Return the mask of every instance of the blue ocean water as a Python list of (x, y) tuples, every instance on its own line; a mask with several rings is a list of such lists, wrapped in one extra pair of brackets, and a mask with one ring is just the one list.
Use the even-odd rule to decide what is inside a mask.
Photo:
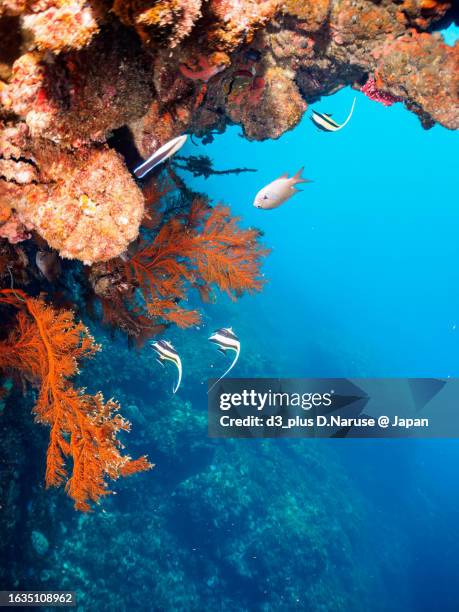
[[(245, 303), (244, 308), (252, 311), (264, 336), (271, 336), (278, 352), (285, 357), (286, 376), (360, 375), (365, 376), (457, 376), (459, 343), (459, 271), (456, 263), (459, 216), (452, 185), (458, 169), (456, 134), (438, 126), (426, 132), (417, 119), (400, 104), (387, 108), (357, 93), (356, 111), (348, 127), (334, 134), (317, 131), (306, 116), (297, 128), (276, 141), (250, 142), (240, 138), (240, 128), (234, 126), (207, 147), (187, 147), (190, 154), (206, 153), (214, 160), (216, 168), (253, 167), (259, 172), (192, 181), (195, 187), (208, 193), (213, 200), (227, 202), (247, 223), (261, 228), (272, 251), (265, 267), (268, 284), (261, 295)], [(303, 191), (279, 209), (264, 212), (251, 206), (256, 191), (285, 172), (294, 173), (304, 165), (304, 175), (315, 182), (302, 186)], [(341, 121), (347, 116), (355, 92), (348, 89), (318, 103), (315, 107)]]
[(441, 31), (441, 33), (446, 44), (453, 46), (459, 37), (459, 26), (452, 22), (447, 28)]
[[(207, 146), (189, 144), (185, 153), (210, 155), (216, 168), (249, 167), (258, 172), (192, 180), (193, 187), (208, 194), (213, 200), (226, 202), (249, 225), (259, 227), (272, 251), (264, 269), (268, 283), (262, 294), (241, 300), (230, 312), (230, 320), (213, 315), (216, 325), (244, 326), (243, 347), (247, 354), (260, 348), (267, 358), (263, 376), (442, 377), (459, 376), (459, 277), (458, 258), (459, 212), (453, 186), (458, 175), (457, 135), (439, 126), (425, 132), (417, 119), (400, 104), (387, 108), (358, 94), (355, 112), (350, 124), (336, 135), (317, 131), (306, 115), (298, 127), (275, 141), (249, 142), (241, 137), (241, 128), (234, 126)], [(395, 528), (385, 541), (393, 555), (385, 587), (388, 598), (382, 609), (394, 609), (398, 600), (406, 610), (458, 610), (459, 600), (455, 587), (459, 549), (459, 489), (455, 472), (459, 457), (457, 441), (348, 441), (316, 442), (322, 449), (332, 447), (356, 489), (374, 507), (370, 525), (362, 525), (363, 533), (368, 529), (368, 545), (376, 545), (386, 520)], [(278, 210), (264, 211), (252, 206), (256, 191), (285, 172), (292, 174), (304, 166), (304, 175), (314, 181)], [(355, 92), (347, 89), (317, 103), (314, 107), (342, 122), (349, 111)], [(294, 442), (300, 453), (312, 442)]]

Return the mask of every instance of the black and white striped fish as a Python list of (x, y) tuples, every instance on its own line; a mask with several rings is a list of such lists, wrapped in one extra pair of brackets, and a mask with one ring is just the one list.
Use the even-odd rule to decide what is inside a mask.
[(209, 341), (210, 341), (218, 346), (219, 351), (226, 355), (227, 351), (235, 351), (235, 357), (229, 368), (224, 373), (208, 390), (208, 392), (221, 380), (229, 373), (236, 363), (240, 354), (240, 342), (236, 335), (231, 328), (220, 328), (209, 337)]
[(332, 119), (331, 115), (323, 113), (319, 113), (313, 110), (312, 113), (311, 120), (320, 130), (328, 132), (335, 132), (341, 130), (349, 121), (352, 116), (355, 106), (356, 98), (354, 98), (350, 113), (347, 118), (343, 124), (339, 124)]
[(173, 392), (175, 394), (180, 386), (182, 375), (182, 365), (181, 360), (177, 352), (171, 343), (165, 340), (160, 340), (152, 343), (151, 345), (157, 356), (157, 360), (162, 366), (164, 361), (168, 361), (173, 363), (176, 367), (178, 371), (178, 380)]
[(139, 179), (143, 178), (154, 168), (161, 163), (165, 161), (173, 155), (180, 149), (183, 147), (187, 139), (187, 135), (182, 135), (171, 140), (162, 146), (156, 151), (145, 161), (136, 167), (133, 171), (134, 175)]

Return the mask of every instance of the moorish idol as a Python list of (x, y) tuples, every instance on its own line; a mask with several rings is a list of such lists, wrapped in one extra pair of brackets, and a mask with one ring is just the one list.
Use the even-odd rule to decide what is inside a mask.
[(231, 328), (220, 328), (209, 337), (209, 341), (217, 345), (219, 351), (226, 355), (227, 351), (235, 351), (235, 357), (229, 368), (222, 375), (208, 390), (208, 392), (221, 380), (229, 373), (236, 363), (239, 357), (240, 351), (240, 342), (239, 340)]
[(356, 100), (355, 96), (353, 102), (349, 115), (343, 124), (339, 124), (332, 119), (330, 114), (320, 113), (313, 110), (312, 113), (311, 120), (320, 130), (328, 132), (334, 132), (338, 131), (344, 127), (349, 121), (353, 113)]
[(173, 392), (175, 394), (180, 386), (182, 375), (182, 365), (181, 360), (177, 352), (171, 343), (165, 340), (160, 340), (152, 343), (151, 345), (157, 356), (157, 360), (162, 366), (164, 361), (168, 361), (173, 363), (176, 367), (178, 371), (178, 380)]

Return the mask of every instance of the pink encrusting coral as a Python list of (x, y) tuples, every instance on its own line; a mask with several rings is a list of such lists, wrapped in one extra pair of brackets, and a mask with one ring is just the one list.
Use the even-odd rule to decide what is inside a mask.
[(82, 0), (41, 0), (27, 3), (22, 19), (23, 27), (27, 36), (31, 37), (34, 43), (39, 49), (57, 52), (72, 49), (80, 49), (89, 43), (95, 34), (99, 31), (99, 27), (94, 9), (89, 2)]
[(13, 181), (20, 185), (30, 183), (37, 179), (37, 173), (35, 168), (30, 164), (23, 161), (17, 161), (14, 159), (0, 159), (0, 176), (8, 181)]
[(224, 50), (231, 51), (235, 49), (243, 42), (250, 42), (256, 30), (264, 25), (273, 18), (283, 3), (278, 0), (210, 0), (208, 10), (214, 22), (209, 31), (209, 38), (214, 41)]
[(0, 90), (0, 104), (6, 111), (13, 112), (25, 120), (32, 137), (46, 137), (54, 142), (76, 147), (93, 142), (104, 142), (108, 132), (140, 117), (146, 112), (152, 97), (152, 86), (148, 63), (135, 36), (129, 32), (115, 28), (110, 32), (101, 35), (89, 46), (78, 53), (74, 51), (57, 56), (37, 51), (26, 52), (14, 62), (9, 83)]
[(374, 78), (371, 77), (370, 76), (360, 91), (365, 94), (368, 98), (372, 100), (380, 103), (385, 106), (390, 106), (398, 102), (402, 102), (402, 98), (392, 95), (377, 88)]
[(14, 203), (20, 219), (24, 224), (35, 229), (62, 257), (78, 259), (88, 264), (98, 261), (106, 261), (120, 255), (137, 236), (144, 209), (143, 195), (126, 169), (121, 156), (107, 147), (80, 149), (72, 154), (60, 151), (55, 146), (43, 144), (32, 153), (36, 163), (44, 169), (40, 177), (42, 184), (31, 184), (24, 186), (20, 198)]
[(27, 228), (16, 213), (13, 213), (4, 224), (0, 224), (0, 238), (6, 238), (10, 244), (16, 244), (23, 241), (31, 238), (31, 235)]
[(5, 126), (0, 143), (0, 236), (8, 239), (11, 244), (29, 238), (29, 231), (34, 230), (64, 257), (78, 259), (88, 264), (98, 261), (106, 261), (121, 254), (137, 236), (144, 211), (144, 201), (142, 193), (129, 173), (121, 156), (106, 146), (80, 147), (73, 153), (43, 139), (35, 140), (27, 136), (28, 130), (24, 123), (14, 128)]
[(124, 24), (135, 28), (138, 34), (147, 46), (157, 43), (158, 41), (167, 42), (169, 47), (174, 48), (189, 35), (202, 13), (202, 0), (114, 0), (112, 10)]
[[(191, 80), (207, 83), (211, 78), (226, 68), (226, 67), (229, 62), (228, 57), (214, 57), (212, 62), (204, 56), (200, 56), (198, 60), (198, 67), (193, 69), (184, 64), (179, 64), (179, 69), (183, 76)], [(218, 56), (222, 56), (224, 54), (214, 54)]]
[(299, 122), (307, 106), (298, 89), (288, 72), (276, 66), (273, 66), (253, 76), (248, 81), (232, 87), (226, 101), (227, 112), (232, 121), (243, 126), (245, 135), (251, 139), (276, 138)]

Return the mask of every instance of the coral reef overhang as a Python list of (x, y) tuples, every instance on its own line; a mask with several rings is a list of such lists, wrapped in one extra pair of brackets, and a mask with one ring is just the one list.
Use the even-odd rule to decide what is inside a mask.
[(382, 103), (404, 102), (408, 109), (417, 114), (426, 129), (436, 122), (452, 130), (459, 127), (458, 45), (447, 46), (433, 28), (454, 18), (452, 3), (444, 0), (414, 0), (374, 2), (370, 0), (311, 0), (307, 1), (245, 0), (107, 2), (45, 0), (25, 3), (3, 0), (0, 5), (0, 235), (16, 243), (35, 231), (63, 256), (89, 263), (106, 261), (121, 254), (137, 235), (143, 212), (143, 196), (123, 157), (106, 144), (114, 130), (123, 127), (143, 158), (172, 138), (186, 132), (206, 137), (232, 123), (240, 124), (248, 139), (276, 138), (297, 124), (311, 102), (349, 85)]

